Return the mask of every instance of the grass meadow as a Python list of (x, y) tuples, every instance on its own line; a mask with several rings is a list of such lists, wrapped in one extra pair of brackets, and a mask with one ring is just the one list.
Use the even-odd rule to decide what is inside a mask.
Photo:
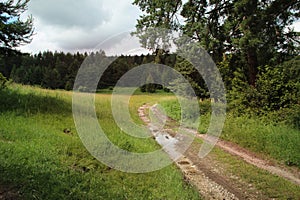
[[(72, 113), (72, 92), (42, 89), (35, 87), (13, 84), (0, 92), (0, 185), (8, 186), (19, 192), (22, 199), (200, 199), (198, 192), (190, 185), (184, 182), (183, 175), (175, 165), (168, 166), (158, 171), (140, 174), (123, 173), (106, 166), (91, 156), (82, 143), (76, 131)], [(300, 135), (298, 130), (282, 125), (270, 123), (260, 119), (244, 117), (233, 117), (228, 111), (225, 124), (221, 138), (229, 140), (269, 158), (276, 159), (283, 163), (300, 167)], [(225, 153), (218, 149), (214, 149), (212, 153), (223, 165), (229, 174), (235, 174), (264, 192), (267, 196), (282, 199), (293, 197), (300, 198), (300, 188), (283, 179), (270, 174), (245, 163), (240, 160)], [(111, 107), (111, 90), (103, 90), (96, 95), (95, 106), (99, 122), (110, 140), (121, 148), (134, 152), (149, 152), (160, 148), (153, 139), (141, 139), (132, 137), (124, 133), (116, 124), (112, 116)], [(133, 120), (137, 123), (142, 123), (138, 115), (137, 111), (140, 106), (146, 103), (154, 104), (159, 103), (170, 117), (177, 120), (181, 119), (180, 107), (175, 97), (167, 93), (149, 94), (141, 94), (139, 91), (131, 97), (129, 109)], [(210, 102), (204, 100), (200, 104), (200, 125), (198, 129), (200, 133), (206, 133), (210, 120)], [(70, 130), (67, 135), (64, 130)]]
[[(19, 192), (22, 199), (200, 199), (199, 194), (192, 186), (184, 182), (181, 172), (173, 164), (158, 171), (141, 174), (133, 174), (117, 171), (106, 166), (90, 155), (83, 145), (76, 131), (72, 115), (72, 92), (56, 91), (12, 84), (7, 89), (0, 91), (0, 180), (0, 185), (8, 186)], [(109, 138), (120, 147), (128, 148), (133, 151), (147, 152), (159, 148), (153, 139), (140, 140), (127, 136), (117, 127), (112, 117), (110, 109), (110, 94), (96, 94), (96, 109), (100, 124), (106, 132)], [(154, 95), (135, 95), (130, 99), (132, 118), (138, 123), (142, 123), (137, 114), (137, 108), (145, 102), (155, 103), (157, 99), (168, 98), (160, 94)], [(69, 134), (63, 133), (66, 129), (71, 130)]]

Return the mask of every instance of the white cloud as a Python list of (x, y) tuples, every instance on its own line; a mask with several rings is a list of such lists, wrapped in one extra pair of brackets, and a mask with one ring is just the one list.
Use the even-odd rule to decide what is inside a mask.
[(65, 27), (82, 27), (80, 28), (86, 27), (90, 28), (101, 24), (105, 21), (109, 20), (109, 15), (110, 11), (103, 8), (103, 1), (95, 0), (73, 1), (75, 0), (53, 0), (49, 1), (41, 0), (31, 0), (30, 5), (30, 10), (34, 16), (37, 16), (40, 20), (46, 24), (50, 24)]
[(67, 51), (75, 52), (76, 51), (88, 51), (109, 37), (120, 33), (126, 31), (135, 29), (136, 20), (140, 14), (139, 9), (131, 4), (132, 0), (87, 0), (83, 1), (65, 0), (31, 0), (28, 6), (28, 10), (23, 17), (27, 17), (30, 13), (34, 19), (35, 34), (32, 43), (19, 48), (25, 52), (31, 52), (36, 53), (40, 51), (50, 50)]
[(298, 21), (294, 23), (292, 27), (293, 27), (295, 31), (300, 32), (300, 21)]

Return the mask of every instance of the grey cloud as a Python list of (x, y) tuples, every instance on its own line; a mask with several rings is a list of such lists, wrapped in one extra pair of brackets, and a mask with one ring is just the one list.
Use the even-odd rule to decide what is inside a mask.
[(33, 15), (36, 33), (31, 44), (22, 47), (23, 50), (31, 52), (37, 52), (47, 50), (58, 50), (74, 52), (75, 51), (89, 51), (96, 47), (97, 45), (110, 37), (125, 31), (133, 30), (137, 19), (141, 13), (137, 7), (132, 5), (132, 0), (58, 0), (31, 0), (26, 15), (31, 14)]
[(77, 27), (92, 28), (98, 25), (100, 25), (109, 20), (110, 16), (110, 12), (104, 9), (102, 5), (102, 0), (86, 0), (82, 1), (78, 0), (31, 0), (30, 5), (30, 10), (34, 17), (38, 18), (46, 24), (51, 25), (57, 25), (68, 28), (69, 27)]

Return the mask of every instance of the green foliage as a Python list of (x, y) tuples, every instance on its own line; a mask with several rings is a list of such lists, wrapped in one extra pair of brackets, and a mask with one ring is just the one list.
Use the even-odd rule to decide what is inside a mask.
[[(243, 73), (245, 74), (250, 85), (255, 86), (259, 66), (279, 64), (292, 56), (299, 55), (299, 50), (298, 33), (288, 27), (299, 18), (298, 12), (299, 8), (299, 2), (295, 1), (289, 1), (275, 0), (267, 3), (259, 1), (246, 0), (234, 1), (228, 1), (218, 0), (214, 1), (200, 0), (187, 1), (184, 3), (181, 1), (160, 1), (136, 0), (133, 4), (138, 6), (145, 13), (137, 20), (136, 31), (144, 46), (148, 45), (149, 49), (153, 49), (153, 43), (157, 42), (157, 38), (150, 39), (138, 33), (154, 27), (159, 27), (174, 30), (180, 29), (187, 35), (195, 40), (209, 52), (215, 62), (218, 63), (222, 61), (224, 53), (229, 53), (238, 58), (232, 67), (238, 68), (243, 68)], [(183, 19), (181, 23), (178, 19), (179, 14)]]
[(142, 92), (155, 93), (156, 89), (156, 84), (154, 84), (154, 82), (153, 78), (151, 74), (149, 74), (146, 80), (146, 84), (141, 87), (141, 90)]
[[(24, 84), (37, 85), (46, 88), (72, 90), (78, 70), (83, 62), (87, 58), (92, 63), (106, 54), (102, 51), (89, 54), (81, 54), (79, 53), (73, 54), (61, 52), (54, 52), (46, 51), (48, 52), (39, 53), (35, 55), (13, 55), (3, 58), (0, 55), (0, 63), (5, 62), (0, 67), (0, 72), (3, 71), (5, 76), (12, 79), (15, 82)], [(129, 70), (139, 65), (154, 62), (156, 56), (148, 54), (149, 55), (133, 56), (119, 56), (105, 71), (98, 84), (98, 89), (105, 88), (114, 87), (118, 80)], [(172, 54), (164, 54), (160, 56), (160, 60), (167, 65), (174, 66), (177, 58)], [(90, 77), (87, 75), (85, 84), (88, 85)], [(155, 85), (155, 89), (161, 89), (161, 86)], [(165, 74), (165, 80), (166, 82), (169, 74)], [(92, 67), (91, 70), (95, 70)]]
[(0, 90), (4, 89), (6, 87), (7, 81), (6, 76), (5, 78), (1, 72), (0, 74)]
[(296, 57), (296, 58), (274, 67), (267, 66), (263, 68), (257, 82), (257, 90), (262, 99), (261, 98), (262, 109), (267, 110), (271, 110), (271, 111), (289, 107), (295, 104), (300, 104), (299, 98), (300, 94), (300, 56)]
[(229, 106), (229, 110), (237, 116), (245, 115), (252, 116), (269, 116), (269, 121), (273, 121), (279, 123), (280, 121), (295, 127), (299, 127), (299, 112), (300, 80), (300, 61), (299, 57), (297, 57), (274, 67), (266, 66), (261, 68), (255, 88), (246, 84), (244, 74), (238, 71), (238, 70), (234, 72), (234, 77), (232, 81), (232, 87), (228, 94)]
[[(208, 90), (206, 85), (204, 81), (197, 70), (191, 63), (186, 60), (179, 57), (177, 57), (177, 61), (174, 67), (174, 69), (180, 73), (189, 83), (189, 84), (188, 84), (184, 82), (180, 79), (173, 80), (171, 83), (171, 87), (170, 88), (174, 91), (176, 91), (179, 95), (186, 96), (193, 96), (193, 92), (199, 97), (202, 98), (207, 98), (209, 94), (208, 95)], [(194, 91), (192, 91), (191, 92), (191, 88), (189, 88), (189, 85), (191, 86)]]
[[(132, 4), (136, 5), (144, 12), (137, 21), (136, 30), (133, 34), (135, 34), (140, 40), (141, 45), (146, 48), (154, 52), (159, 49), (165, 49), (170, 47), (169, 41), (168, 30), (171, 29), (178, 29), (179, 23), (176, 14), (181, 10), (182, 0), (163, 0), (165, 1), (157, 0), (135, 0)], [(160, 30), (156, 29), (151, 29), (155, 27), (160, 28)]]
[(274, 122), (276, 119), (278, 123), (279, 122), (289, 125), (290, 125), (299, 130), (300, 130), (300, 104), (298, 103), (299, 104), (292, 105), (288, 108), (280, 109), (279, 111), (271, 113), (273, 114), (273, 116), (269, 114), (269, 117), (270, 115), (272, 120), (273, 118)]
[(228, 102), (228, 110), (229, 110), (239, 116), (240, 115), (246, 114), (246, 113), (250, 115), (252, 114), (252, 109), (253, 103), (255, 108), (258, 107), (254, 104), (257, 103), (256, 100), (255, 89), (247, 84), (245, 75), (244, 74), (241, 69), (237, 69), (234, 73), (234, 77), (231, 82), (232, 88), (228, 92), (227, 96)]
[[(234, 83), (232, 82), (236, 81), (234, 82), (238, 81), (233, 79), (238, 75), (234, 73), (239, 73), (239, 75), (237, 76), (243, 76), (238, 78), (242, 80), (240, 81), (245, 81), (242, 73), (243, 73), (244, 69), (239, 72), (238, 71), (234, 58), (235, 57), (231, 54), (224, 54), (223, 57), (222, 61), (216, 63), (218, 69), (222, 77), (222, 80), (225, 86), (227, 91), (231, 90), (233, 86)], [(236, 82), (235, 85), (236, 87)], [(242, 78), (244, 79), (241, 79)]]
[(10, 52), (14, 48), (19, 46), (23, 44), (29, 43), (31, 42), (31, 38), (33, 34), (33, 21), (32, 17), (28, 17), (27, 21), (20, 21), (20, 15), (27, 10), (27, 5), (30, 0), (25, 0), (23, 1), (19, 0), (16, 2), (13, 0), (9, 0), (4, 2), (0, 2), (0, 41), (1, 45), (0, 46), (0, 50), (1, 54), (5, 54)]
[[(177, 25), (174, 21), (176, 17), (175, 15), (179, 10), (182, 4), (182, 2), (178, 0), (174, 1), (170, 0), (165, 1), (153, 0), (155, 1), (147, 0), (135, 0), (132, 4), (139, 6), (139, 8), (143, 11), (149, 15), (144, 14), (138, 21), (137, 27), (142, 28), (150, 27), (151, 26), (155, 25), (158, 27), (165, 26), (165, 28), (173, 27)], [(157, 9), (157, 8), (161, 8), (162, 9)]]
[(65, 88), (64, 89), (68, 91), (72, 90), (73, 89), (73, 85), (72, 80), (68, 80), (66, 83)]

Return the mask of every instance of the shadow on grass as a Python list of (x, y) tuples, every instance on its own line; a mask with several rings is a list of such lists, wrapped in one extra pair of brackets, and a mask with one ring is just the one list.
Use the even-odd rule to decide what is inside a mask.
[(20, 89), (8, 88), (0, 91), (0, 113), (9, 112), (15, 112), (19, 115), (24, 115), (41, 113), (56, 114), (70, 114), (72, 111), (72, 105), (64, 100), (58, 96), (57, 97), (51, 96), (49, 94), (30, 91), (26, 93), (20, 91)]
[[(9, 185), (13, 188), (19, 193), (20, 199), (84, 199), (89, 191), (89, 186), (87, 183), (87, 177), (91, 178), (91, 175), (87, 174), (77, 173), (70, 170), (64, 169), (60, 169), (53, 167), (49, 169), (44, 169), (37, 166), (31, 166), (30, 169), (20, 165), (16, 165), (12, 168), (5, 168), (0, 165), (0, 172), (4, 173), (4, 177), (1, 181), (3, 185)], [(104, 196), (112, 196), (104, 192), (109, 190), (106, 185), (102, 184), (100, 188), (106, 188), (103, 190), (97, 192)], [(119, 195), (114, 198), (119, 199), (120, 197)], [(93, 192), (94, 196), (98, 195)]]

